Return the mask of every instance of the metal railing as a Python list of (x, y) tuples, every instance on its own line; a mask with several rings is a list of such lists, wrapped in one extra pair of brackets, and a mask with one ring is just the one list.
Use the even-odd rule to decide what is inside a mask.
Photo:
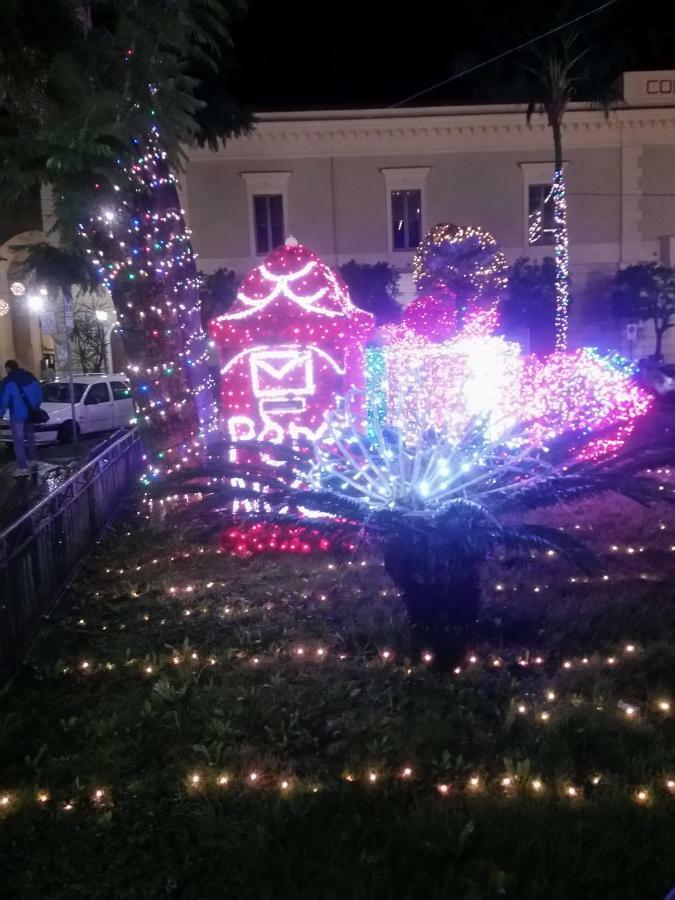
[(0, 533), (0, 678), (2, 682), (11, 675), (23, 658), (42, 620), (58, 601), (78, 565), (135, 484), (142, 465), (142, 450), (138, 432), (134, 429), (106, 442), (95, 456), (60, 486)]

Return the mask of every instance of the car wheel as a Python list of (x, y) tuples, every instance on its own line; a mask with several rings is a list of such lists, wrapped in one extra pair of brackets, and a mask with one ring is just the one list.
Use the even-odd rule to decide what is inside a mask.
[[(67, 421), (60, 426), (57, 433), (57, 439), (59, 443), (64, 444), (70, 443), (73, 439), (73, 425), (72, 421)], [(75, 425), (77, 435), (79, 436), (80, 432), (79, 426)]]

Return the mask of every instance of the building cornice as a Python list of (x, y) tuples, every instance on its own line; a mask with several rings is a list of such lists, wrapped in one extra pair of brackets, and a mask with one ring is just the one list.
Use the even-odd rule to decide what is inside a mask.
[[(524, 107), (475, 112), (460, 107), (420, 114), (380, 115), (366, 111), (359, 117), (350, 111), (351, 118), (332, 117), (293, 119), (279, 118), (281, 114), (260, 116), (252, 132), (233, 139), (216, 152), (198, 148), (189, 149), (189, 160), (261, 160), (279, 158), (317, 156), (355, 156), (381, 154), (457, 152), (476, 150), (533, 149), (549, 148), (551, 144), (550, 130), (545, 116), (536, 114), (527, 122)], [(566, 112), (563, 127), (563, 142), (566, 147), (601, 146), (627, 144), (675, 143), (675, 107), (622, 108), (607, 113), (576, 104)]]

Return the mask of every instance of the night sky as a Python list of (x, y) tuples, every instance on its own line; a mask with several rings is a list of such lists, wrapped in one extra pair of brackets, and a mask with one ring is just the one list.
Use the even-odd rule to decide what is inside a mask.
[[(239, 101), (250, 105), (254, 110), (396, 104), (412, 94), (600, 5), (603, 0), (577, 0), (568, 3), (545, 0), (310, 0), (248, 0), (248, 14), (234, 26), (235, 52), (234, 66), (225, 79)], [(589, 44), (593, 60), (614, 77), (626, 69), (675, 68), (675, 13), (672, 0), (621, 0), (585, 20), (578, 26), (584, 31), (578, 45)], [(418, 105), (524, 99), (523, 65), (532, 62), (531, 50), (522, 50), (469, 76), (464, 76), (413, 101)]]

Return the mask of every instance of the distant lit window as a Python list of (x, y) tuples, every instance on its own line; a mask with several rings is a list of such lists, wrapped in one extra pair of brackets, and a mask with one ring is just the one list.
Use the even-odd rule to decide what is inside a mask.
[(392, 235), (392, 244), (393, 250), (407, 250), (414, 249), (419, 245), (421, 238), (421, 225), (422, 221), (421, 208), (421, 190), (397, 190), (391, 191)]
[(554, 209), (551, 184), (529, 184), (528, 189), (528, 236), (530, 245), (553, 245), (555, 228)]
[(284, 239), (283, 200), (281, 193), (271, 195), (253, 195), (253, 202), (256, 254), (264, 255), (282, 244)]

